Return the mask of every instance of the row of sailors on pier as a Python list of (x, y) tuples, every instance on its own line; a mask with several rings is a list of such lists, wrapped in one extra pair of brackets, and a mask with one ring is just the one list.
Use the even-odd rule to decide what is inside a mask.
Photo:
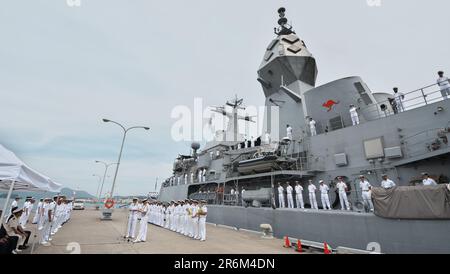
[[(278, 183), (278, 188), (279, 208), (286, 208), (286, 201), (287, 200), (287, 208), (294, 208), (294, 196), (296, 199), (297, 208), (305, 209), (304, 208), (303, 192), (304, 190), (297, 180), (293, 189), (289, 182), (286, 183), (286, 188), (283, 187), (281, 183)], [(371, 190), (372, 186), (364, 175), (359, 175), (359, 186), (362, 192), (363, 203), (373, 212), (374, 208), (371, 196)], [(348, 188), (347, 185), (342, 177), (338, 177), (338, 183), (335, 185), (338, 192), (340, 202), (341, 210), (351, 210), (347, 195)], [(319, 180), (319, 189), (323, 210), (332, 210), (329, 197), (330, 188), (323, 180)], [(317, 188), (310, 179), (307, 189), (312, 210), (313, 209), (319, 210), (316, 196)], [(380, 184), (382, 188), (387, 189), (395, 187), (397, 185), (384, 173)], [(428, 173), (422, 173), (423, 180), (422, 183), (425, 186), (436, 186), (437, 184), (435, 180), (430, 177)], [(285, 192), (286, 194), (286, 199), (285, 198)]]
[[(18, 253), (27, 248), (28, 241), (31, 234), (26, 228), (29, 224), (31, 215), (35, 204), (35, 199), (31, 197), (27, 197), (22, 207), (18, 206), (20, 198), (16, 198), (11, 205), (10, 215), (3, 221), (0, 234), (0, 253)], [(36, 225), (38, 233), (39, 243), (44, 246), (49, 246), (52, 240), (52, 236), (56, 234), (63, 225), (69, 221), (73, 207), (72, 201), (63, 196), (56, 196), (52, 198), (39, 199), (31, 224)]]
[[(152, 201), (144, 200), (140, 202), (135, 198), (129, 207), (129, 214), (126, 238), (133, 238), (135, 243), (140, 242), (145, 242), (147, 234), (147, 223), (149, 223), (181, 234), (194, 239), (202, 241), (206, 241), (206, 230), (207, 204), (205, 200), (198, 201), (189, 199), (177, 201), (173, 201), (169, 204), (156, 201)], [(140, 220), (139, 227), (137, 238), (135, 234), (138, 220)]]

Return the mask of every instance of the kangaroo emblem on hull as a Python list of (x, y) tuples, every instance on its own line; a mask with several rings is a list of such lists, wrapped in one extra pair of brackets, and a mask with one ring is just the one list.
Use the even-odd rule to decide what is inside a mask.
[(337, 102), (333, 100), (328, 100), (327, 102), (323, 104), (323, 108), (324, 107), (328, 109), (327, 112), (330, 112), (332, 110), (333, 106), (334, 106), (340, 103), (338, 100)]

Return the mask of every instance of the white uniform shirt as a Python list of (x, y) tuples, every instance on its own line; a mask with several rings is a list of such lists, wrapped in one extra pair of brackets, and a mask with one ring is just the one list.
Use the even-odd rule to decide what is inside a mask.
[(328, 185), (324, 184), (322, 185), (320, 185), (320, 190), (321, 194), (328, 194), (329, 189)]
[(371, 184), (366, 180), (362, 181), (360, 181), (360, 187), (362, 191), (369, 191), (371, 186)]
[(278, 189), (278, 195), (280, 195), (284, 194), (284, 188), (281, 186), (279, 186)]
[(141, 218), (148, 217), (150, 211), (148, 203), (147, 205), (142, 205), (141, 208)]
[(198, 210), (198, 206), (193, 205), (192, 208), (192, 216), (193, 218), (196, 214)]
[(268, 133), (266, 133), (265, 136), (265, 142), (266, 144), (270, 144), (271, 140), (270, 134)]
[(137, 215), (137, 210), (139, 209), (139, 205), (136, 203), (137, 204), (131, 203), (129, 207), (129, 212), (130, 210), (129, 216), (132, 217), (136, 217)]
[(288, 185), (286, 189), (288, 195), (291, 195), (293, 191), (293, 190), (292, 186)]
[(308, 187), (309, 194), (310, 193), (315, 193), (315, 192), (317, 189), (315, 185), (314, 184), (310, 184)]
[(349, 112), (350, 111), (351, 118), (352, 117), (357, 117), (358, 115), (357, 108), (355, 107), (351, 107), (353, 108), (350, 108)]
[[(201, 211), (203, 211), (203, 213), (207, 213), (207, 209), (206, 205), (204, 205), (201, 207)], [(200, 215), (201, 220), (202, 219), (205, 219), (207, 215)]]
[(423, 185), (426, 186), (436, 186), (437, 184), (432, 178), (428, 178), (423, 180)]
[(23, 206), (23, 214), (27, 214), (31, 213), (29, 211), (31, 203), (28, 201), (26, 201)]
[(437, 80), (438, 85), (439, 85), (441, 90), (445, 90), (450, 88), (449, 78), (448, 80), (448, 78), (444, 76), (445, 77), (439, 77)]
[(396, 186), (396, 185), (392, 180), (388, 179), (387, 180), (383, 180), (381, 183), (381, 186), (386, 189), (391, 188)]
[(18, 203), (15, 199), (14, 201), (12, 201), (11, 205), (11, 209), (15, 207), (18, 207)]
[(339, 192), (346, 192), (347, 185), (345, 184), (347, 183), (342, 182), (338, 182), (336, 186), (338, 188)]
[(296, 195), (301, 195), (303, 191), (303, 187), (300, 185), (296, 185), (295, 188), (295, 192), (298, 194)]
[(41, 213), (41, 210), (43, 206), (43, 202), (39, 202), (37, 206), (37, 208), (36, 213), (39, 214)]
[(292, 131), (293, 131), (292, 127), (287, 127), (287, 137), (292, 138)]
[(316, 127), (316, 122), (314, 120), (310, 120), (312, 121), (309, 121), (309, 125), (311, 130), (314, 130)]

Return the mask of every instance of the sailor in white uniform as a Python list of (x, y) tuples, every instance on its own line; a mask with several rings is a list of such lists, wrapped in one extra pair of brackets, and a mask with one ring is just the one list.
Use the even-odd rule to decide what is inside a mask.
[(314, 185), (312, 180), (309, 180), (308, 190), (309, 194), (309, 198), (312, 210), (313, 209), (314, 209), (318, 210), (318, 206), (316, 197), (316, 193), (315, 193), (317, 189), (315, 185)]
[(393, 88), (394, 92), (394, 97), (398, 112), (404, 112), (405, 110), (403, 105), (403, 101), (405, 97), (402, 93), (398, 92), (398, 88), (396, 87)]
[(296, 199), (297, 208), (301, 208), (304, 209), (303, 191), (303, 187), (300, 185), (298, 181), (294, 182), (296, 183), (295, 187)]
[(439, 77), (437, 80), (437, 83), (440, 88), (441, 93), (443, 98), (446, 99), (450, 96), (450, 82), (449, 78), (445, 77), (443, 71), (439, 71), (438, 73)]
[(312, 119), (314, 118), (310, 118), (309, 120), (309, 124), (310, 128), (311, 136), (316, 136), (317, 134), (316, 128), (316, 124), (315, 120)]
[(184, 236), (188, 236), (189, 232), (189, 217), (190, 219), (189, 213), (190, 203), (189, 199), (187, 199), (185, 200), (184, 215), (184, 227), (183, 234)]
[(270, 144), (271, 142), (271, 137), (270, 133), (266, 131), (265, 133), (265, 137), (264, 138), (265, 144)]
[(129, 212), (127, 229), (127, 233), (125, 237), (126, 238), (135, 238), (135, 232), (137, 223), (139, 208), (138, 199), (136, 198), (134, 198), (132, 203), (130, 204), (128, 208)]
[(437, 184), (435, 180), (429, 177), (429, 174), (425, 172), (426, 173), (422, 173), (423, 180), (422, 182), (424, 186), (437, 186)]
[(293, 139), (293, 135), (292, 131), (293, 133), (293, 128), (289, 125), (287, 125), (287, 130), (286, 128), (287, 133), (286, 137), (287, 135), (287, 139), (288, 137), (291, 141)]
[(137, 238), (133, 241), (134, 243), (141, 242), (146, 242), (148, 224), (149, 210), (148, 200), (147, 199), (143, 200), (143, 201), (138, 213), (140, 216), (140, 223), (139, 230)]
[(169, 229), (172, 231), (174, 231), (174, 213), (175, 205), (175, 201), (171, 201), (171, 203), (169, 207)]
[(278, 190), (279, 204), (279, 208), (285, 208), (285, 202), (284, 193), (284, 189), (282, 185), (280, 184), (282, 183), (278, 183)]
[(51, 224), (53, 220), (53, 213), (55, 206), (55, 205), (50, 198), (46, 198), (44, 199), (43, 212), (43, 220), (41, 229), (40, 234), (40, 241), (39, 241), (41, 245), (48, 246), (50, 245), (49, 241), (50, 237), (50, 234)]
[(373, 212), (374, 210), (373, 201), (372, 203), (371, 194), (371, 190), (372, 186), (371, 185), (366, 179), (364, 175), (360, 175), (360, 180), (359, 184), (362, 192), (362, 196), (364, 204)]
[(185, 233), (185, 235), (189, 237), (193, 237), (193, 225), (192, 227), (193, 222), (192, 218), (193, 204), (193, 200), (189, 200), (188, 198), (187, 209), (186, 208), (187, 213), (186, 235)]
[(286, 183), (287, 200), (288, 204), (288, 208), (294, 208), (293, 190), (293, 189), (289, 182)]
[(12, 202), (10, 206), (10, 208), (8, 212), (8, 214), (3, 214), (5, 215), (5, 219), (7, 219), (10, 215), (12, 213), (12, 209), (19, 206), (18, 205), (18, 204), (20, 200), (20, 197), (16, 197)]
[(336, 187), (338, 190), (341, 207), (341, 210), (345, 210), (346, 208), (349, 212), (350, 210), (350, 206), (348, 201), (347, 192), (346, 194), (347, 189), (347, 185), (344, 181), (342, 177), (338, 177), (338, 182), (336, 186)]
[(193, 225), (193, 238), (196, 239), (200, 239), (199, 236), (199, 215), (197, 214), (199, 210), (199, 208), (198, 201), (194, 200), (193, 211), (192, 215)]
[(385, 189), (390, 189), (396, 187), (396, 185), (393, 181), (389, 179), (387, 174), (383, 174), (382, 177), (381, 187)]
[(323, 180), (321, 180), (319, 181), (320, 185), (319, 187), (320, 189), (322, 206), (324, 210), (331, 210), (331, 208), (329, 196), (329, 190), (330, 190), (329, 186), (325, 184)]
[(206, 227), (207, 209), (206, 202), (205, 200), (201, 200), (197, 214), (199, 217), (199, 237), (200, 241), (205, 241), (206, 239)]
[(184, 232), (183, 230), (184, 228), (184, 216), (185, 210), (184, 201), (180, 200), (179, 202), (178, 211), (178, 227), (177, 232), (181, 234), (185, 233)]
[(27, 228), (25, 226), (29, 218), (32, 208), (32, 202), (31, 204), (32, 197), (27, 197), (24, 204), (22, 209), (23, 209), (22, 213), (19, 219), (19, 223), (23, 229)]
[(353, 126), (361, 124), (360, 123), (358, 111), (358, 108), (356, 107), (352, 104), (351, 106), (350, 104), (350, 108), (349, 110)]
[(38, 228), (41, 222), (40, 222), (42, 215), (42, 208), (44, 203), (42, 198), (41, 200), (40, 198), (40, 202), (39, 200), (35, 213), (32, 223), (34, 224), (38, 224)]

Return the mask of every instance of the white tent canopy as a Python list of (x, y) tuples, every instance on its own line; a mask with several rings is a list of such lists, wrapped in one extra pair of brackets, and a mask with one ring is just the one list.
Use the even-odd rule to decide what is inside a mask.
[(23, 191), (41, 191), (58, 192), (61, 190), (62, 186), (56, 183), (46, 176), (35, 171), (22, 162), (14, 153), (10, 151), (0, 144), (0, 190), (9, 191), (2, 215), (4, 215), (12, 191), (16, 190)]

